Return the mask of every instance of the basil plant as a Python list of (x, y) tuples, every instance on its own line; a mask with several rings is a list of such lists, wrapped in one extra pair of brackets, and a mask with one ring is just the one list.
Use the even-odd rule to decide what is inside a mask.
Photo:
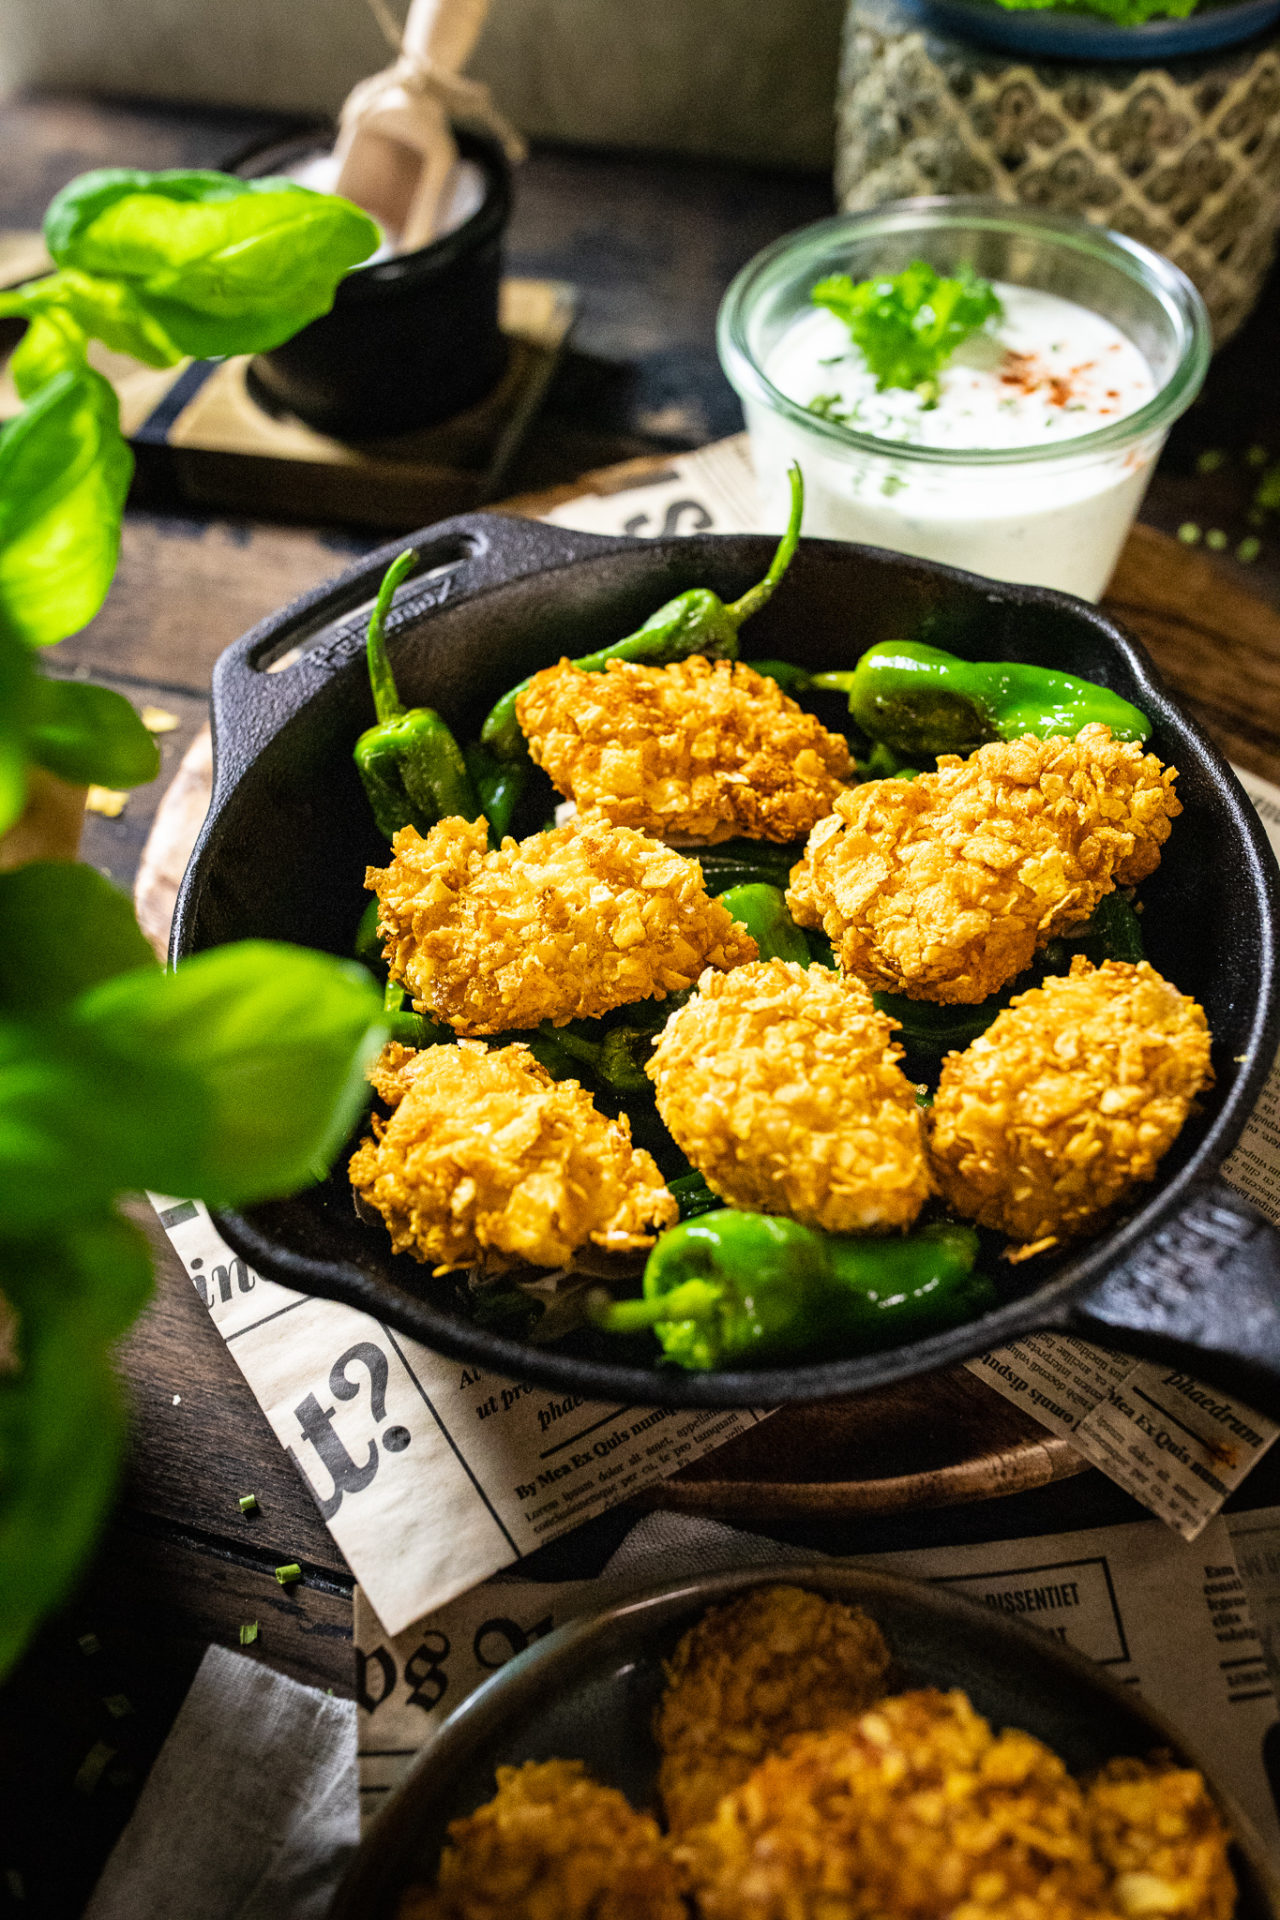
[[(257, 941), (219, 948), (167, 972), (157, 963), (125, 897), (85, 864), (35, 861), (0, 871), (0, 1676), (77, 1574), (110, 1502), (125, 1430), (111, 1348), (147, 1300), (152, 1278), (146, 1239), (119, 1211), (120, 1196), (148, 1187), (230, 1205), (294, 1191), (323, 1171), (353, 1126), (364, 1097), (364, 1071), (385, 1035), (380, 994), (363, 968), (306, 950)], [(87, 359), (91, 339), (156, 366), (277, 346), (330, 307), (340, 278), (377, 246), (377, 228), (356, 206), (279, 180), (245, 182), (214, 172), (145, 173), (108, 168), (77, 178), (50, 204), (44, 230), (55, 272), (0, 298), (0, 313), (29, 323), (9, 365), (25, 409), (0, 432), (0, 837), (24, 813), (31, 770), (121, 789), (156, 777), (157, 748), (130, 703), (114, 691), (42, 673), (37, 654), (76, 632), (98, 612), (114, 574), (132, 465), (113, 389)]]

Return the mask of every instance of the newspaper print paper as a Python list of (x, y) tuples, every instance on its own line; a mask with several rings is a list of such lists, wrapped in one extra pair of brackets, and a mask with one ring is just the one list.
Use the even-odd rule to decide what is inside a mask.
[(201, 1203), (152, 1196), (161, 1224), (284, 1449), (303, 1478), (339, 1548), (391, 1633), (548, 1541), (700, 1457), (765, 1417), (756, 1411), (704, 1412), (605, 1406), (507, 1380), (438, 1355), (346, 1305), (305, 1296), (256, 1274), (222, 1242)]
[[(1152, 1520), (1028, 1539), (866, 1556), (854, 1563), (947, 1583), (990, 1607), (1042, 1628), (1102, 1665), (1115, 1680), (1133, 1686), (1178, 1728), (1235, 1795), (1269, 1849), (1280, 1852), (1280, 1825), (1267, 1762), (1277, 1739), (1277, 1705), (1269, 1670), (1280, 1629), (1280, 1507), (1214, 1519), (1193, 1547)], [(387, 1636), (359, 1588), (356, 1597), (358, 1735), (362, 1815), (373, 1816), (447, 1714), (512, 1655), (579, 1614), (590, 1613), (618, 1594), (682, 1577), (711, 1558), (727, 1567), (816, 1557), (710, 1523), (656, 1514), (639, 1523), (619, 1552), (628, 1565), (626, 1578), (553, 1584), (503, 1577), (438, 1610), (398, 1637)], [(681, 1540), (700, 1549), (681, 1565)]]

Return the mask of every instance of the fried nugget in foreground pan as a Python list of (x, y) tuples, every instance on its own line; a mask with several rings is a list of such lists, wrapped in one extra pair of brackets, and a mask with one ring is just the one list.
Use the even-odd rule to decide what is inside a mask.
[(848, 1727), (796, 1737), (782, 1753), (765, 1759), (744, 1783), (720, 1802), (712, 1820), (681, 1838), (674, 1851), (695, 1889), (701, 1920), (1114, 1920), (1106, 1873), (1093, 1848), (1084, 1795), (1057, 1757), (1033, 1736), (1013, 1729), (996, 1735), (963, 1694), (924, 1690), (885, 1698)]
[(688, 1920), (675, 1872), (654, 1819), (634, 1811), (621, 1793), (592, 1781), (580, 1761), (552, 1760), (496, 1769), (498, 1791), (493, 1799), (474, 1813), (452, 1823), (440, 1863), (437, 1892), (413, 1889), (401, 1902), (398, 1920)]
[(1153, 1177), (1160, 1159), (1176, 1139), (1196, 1095), (1212, 1083), (1211, 1040), (1203, 1010), (1145, 963), (1104, 962), (1097, 970), (1077, 955), (1069, 975), (1047, 978), (1042, 986), (1019, 995), (965, 1051), (947, 1055), (926, 1127), (933, 1176), (955, 1211), (1037, 1250), (1097, 1226), (1103, 1213)]
[(759, 1761), (793, 1735), (828, 1728), (851, 1719), (883, 1695), (890, 1655), (878, 1626), (862, 1611), (793, 1586), (758, 1588), (709, 1611), (683, 1636), (666, 1668), (667, 1686), (655, 1716), (654, 1733), (662, 1753), (658, 1784), (670, 1829), (677, 1833), (711, 1818), (722, 1796), (745, 1780)]
[(1119, 1914), (1150, 1920), (1176, 1915), (1179, 1920), (1232, 1920), (1237, 1892), (1228, 1857), (1230, 1838), (1201, 1774), (1166, 1759), (1123, 1758), (1110, 1761), (1084, 1789), (1097, 1852), (1114, 1876), (1113, 1899)]
[(602, 673), (584, 672), (567, 659), (533, 676), (516, 705), (532, 758), (582, 811), (598, 810), (613, 822), (652, 833), (711, 842), (739, 835), (782, 842), (801, 837), (826, 815), (854, 770), (847, 743), (784, 694), (777, 683), (744, 664), (695, 656), (661, 668), (614, 661)]
[(658, 1110), (675, 1140), (715, 1193), (733, 1207), (785, 1216), (834, 1232), (884, 1231), (911, 1226), (931, 1190), (916, 1092), (898, 1064), (902, 1051), (891, 1038), (898, 1024), (876, 1010), (865, 987), (826, 968), (774, 960), (701, 976), (697, 993), (669, 1019), (646, 1068), (656, 1085)]
[(522, 1044), (491, 1050), (476, 1041), (412, 1051), (391, 1043), (369, 1073), (376, 1090), (395, 1109), (388, 1123), (373, 1117), (373, 1132), (352, 1157), (348, 1174), (360, 1200), (383, 1216), (395, 1252), (405, 1252), (440, 1271), (481, 1263), (491, 1271), (523, 1263), (555, 1269), (564, 1266), (587, 1244), (615, 1253), (651, 1246), (654, 1229), (674, 1224), (679, 1210), (648, 1151), (632, 1146), (628, 1119), (606, 1118), (576, 1081), (554, 1081)]
[(698, 865), (639, 833), (594, 820), (576, 823), (489, 851), (486, 822), (448, 818), (437, 823), (424, 839), (410, 826), (395, 835), (389, 867), (368, 869), (365, 883), (379, 895), (379, 921), (392, 978), (408, 987), (415, 1006), (463, 1034), (491, 1034), (604, 1013), (614, 1007), (691, 987), (705, 966), (728, 968), (757, 957), (756, 943), (706, 891)]
[(1026, 738), (984, 746), (967, 759), (941, 755), (936, 773), (872, 782), (839, 797), (833, 815), (813, 829), (804, 858), (793, 871), (787, 903), (799, 923), (826, 931), (844, 968), (875, 988), (945, 1003), (977, 1004), (1009, 983), (1050, 939), (1086, 920), (1115, 885), (1134, 885), (1154, 871), (1180, 805), (1171, 788), (1176, 773), (1135, 743), (1116, 741), (1105, 725), (1086, 726), (1075, 740)]

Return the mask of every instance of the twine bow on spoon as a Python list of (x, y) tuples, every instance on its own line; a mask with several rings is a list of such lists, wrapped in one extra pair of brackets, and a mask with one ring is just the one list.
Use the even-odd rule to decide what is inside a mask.
[(356, 85), (343, 107), (335, 151), (339, 169), (336, 190), (367, 210), (395, 240), (398, 251), (409, 252), (428, 243), (438, 231), (459, 157), (449, 124), (454, 118), (479, 124), (495, 135), (512, 161), (524, 157), (522, 137), (495, 106), (486, 86), (458, 72), (472, 50), (487, 12), (488, 0), (413, 0), (402, 36), (381, 0), (369, 3), (398, 56), (390, 66)]

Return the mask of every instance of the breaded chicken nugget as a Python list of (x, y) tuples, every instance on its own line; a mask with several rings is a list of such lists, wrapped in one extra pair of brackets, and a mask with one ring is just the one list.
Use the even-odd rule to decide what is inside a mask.
[(1093, 723), (1072, 740), (1027, 738), (985, 745), (967, 759), (941, 755), (937, 773), (868, 783), (838, 798), (833, 815), (813, 829), (804, 858), (793, 871), (787, 902), (800, 925), (824, 928), (845, 969), (879, 989), (946, 1003), (979, 1003), (1015, 977), (1050, 939), (1086, 919), (1114, 885), (1133, 885), (1154, 871), (1180, 805), (1171, 788), (1177, 774), (1135, 743), (1113, 740), (1107, 727)]
[(743, 1785), (722, 1799), (712, 1820), (678, 1841), (675, 1855), (689, 1876), (703, 1920), (1086, 1920), (1105, 1920), (1111, 1912), (1106, 1895), (1108, 1877), (1094, 1853), (1083, 1794), (1055, 1754), (1029, 1734), (1012, 1729), (996, 1735), (963, 1694), (921, 1690), (884, 1699), (855, 1722), (832, 1732), (798, 1735), (782, 1753), (765, 1759)]
[(521, 1043), (491, 1051), (476, 1041), (411, 1051), (392, 1043), (371, 1070), (370, 1079), (394, 1110), (388, 1123), (372, 1118), (373, 1137), (365, 1140), (351, 1159), (348, 1176), (361, 1200), (384, 1217), (395, 1253), (406, 1252), (440, 1272), (477, 1263), (496, 1271), (523, 1262), (547, 1268), (563, 1267), (588, 1243), (612, 1252), (651, 1246), (654, 1228), (674, 1224), (679, 1210), (648, 1151), (632, 1147), (628, 1118), (610, 1119), (596, 1111), (591, 1095), (573, 1080), (556, 1082)]
[(584, 813), (595, 808), (613, 822), (650, 833), (713, 842), (740, 835), (782, 842), (801, 837), (826, 815), (854, 770), (847, 743), (798, 706), (773, 680), (738, 662), (708, 660), (698, 655), (661, 668), (611, 661), (603, 673), (584, 672), (567, 659), (535, 675), (516, 704), (532, 758)]
[(773, 960), (701, 976), (697, 993), (669, 1019), (646, 1068), (656, 1085), (658, 1111), (676, 1141), (716, 1194), (735, 1207), (789, 1217), (832, 1232), (875, 1231), (909, 1227), (931, 1190), (915, 1088), (897, 1065), (902, 1053), (891, 1037), (898, 1024), (877, 1011), (862, 984), (822, 967)]
[(708, 1612), (681, 1640), (666, 1667), (667, 1686), (655, 1716), (655, 1736), (662, 1751), (659, 1785), (670, 1830), (677, 1832), (710, 1819), (722, 1795), (743, 1782), (760, 1760), (794, 1734), (826, 1729), (853, 1718), (883, 1695), (890, 1654), (878, 1626), (862, 1611), (789, 1585), (755, 1589)]
[(756, 943), (706, 891), (698, 865), (639, 833), (594, 820), (577, 823), (488, 851), (486, 822), (449, 818), (438, 822), (424, 839), (410, 826), (395, 835), (389, 867), (367, 869), (365, 884), (379, 895), (379, 922), (392, 977), (407, 986), (416, 1007), (466, 1035), (490, 1034), (603, 1013), (621, 1005), (691, 987), (705, 966), (728, 968), (757, 957)]
[(655, 1820), (634, 1810), (620, 1792), (593, 1782), (580, 1761), (552, 1760), (496, 1769), (498, 1791), (493, 1799), (474, 1813), (452, 1822), (440, 1863), (437, 1893), (413, 1889), (401, 1903), (398, 1920), (688, 1920), (674, 1870)]
[(1112, 1899), (1118, 1912), (1133, 1919), (1233, 1920), (1237, 1891), (1228, 1859), (1229, 1835), (1199, 1773), (1160, 1757), (1149, 1761), (1125, 1758), (1110, 1761), (1086, 1788), (1086, 1803), (1097, 1851), (1114, 1876)]
[(1106, 961), (1097, 970), (1077, 955), (1069, 975), (1047, 978), (1042, 986), (1019, 995), (965, 1051), (947, 1055), (927, 1124), (930, 1165), (947, 1201), (958, 1213), (1035, 1248), (1084, 1232), (1153, 1173), (1177, 1135), (1198, 1092), (1212, 1083), (1209, 1030), (1202, 1009), (1148, 965)]

